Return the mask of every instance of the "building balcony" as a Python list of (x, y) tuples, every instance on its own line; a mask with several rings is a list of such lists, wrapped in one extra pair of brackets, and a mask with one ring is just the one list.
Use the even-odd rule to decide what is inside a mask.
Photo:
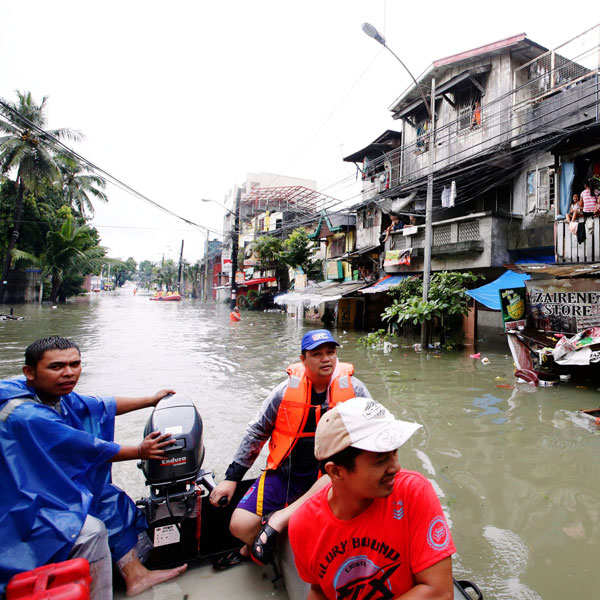
[[(432, 242), (432, 270), (472, 269), (499, 266), (508, 261), (507, 236), (510, 217), (492, 213), (488, 211), (463, 216), (433, 223)], [(421, 225), (394, 232), (385, 243), (385, 251), (401, 251), (410, 249), (410, 265), (385, 266), (385, 271), (390, 273), (403, 272), (422, 272), (425, 241), (425, 226)]]
[(582, 219), (580, 220), (585, 228), (585, 239), (580, 243), (578, 243), (578, 236), (570, 231), (569, 224), (565, 221), (557, 221), (555, 224), (555, 246), (556, 262), (561, 264), (570, 263), (588, 263), (600, 261), (600, 218), (588, 218), (584, 224)]

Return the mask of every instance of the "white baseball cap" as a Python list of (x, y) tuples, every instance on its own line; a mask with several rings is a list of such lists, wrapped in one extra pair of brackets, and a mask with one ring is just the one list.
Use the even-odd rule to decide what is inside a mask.
[(422, 425), (416, 423), (398, 420), (383, 406), (370, 398), (357, 397), (338, 404), (332, 409), (326, 412), (319, 421), (315, 436), (315, 456), (319, 461), (328, 458), (350, 446), (359, 449), (376, 452), (390, 452), (402, 446)]

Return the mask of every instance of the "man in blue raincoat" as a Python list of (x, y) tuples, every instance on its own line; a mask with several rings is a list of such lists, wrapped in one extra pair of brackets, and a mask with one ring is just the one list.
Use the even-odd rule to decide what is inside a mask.
[(170, 436), (154, 432), (148, 435), (139, 446), (121, 446), (113, 441), (116, 415), (154, 405), (173, 390), (162, 390), (150, 397), (134, 398), (100, 398), (73, 393), (81, 372), (81, 355), (76, 344), (64, 338), (50, 337), (33, 342), (25, 351), (24, 378), (0, 381), (0, 596), (13, 574), (78, 556), (90, 560), (92, 579), (92, 598), (102, 600), (112, 598), (112, 560), (116, 561), (125, 580), (128, 595), (134, 595), (182, 573), (186, 566), (164, 571), (149, 571), (140, 562), (136, 548), (139, 535), (146, 529), (145, 519), (132, 500), (111, 482), (111, 463), (116, 461), (162, 457)]

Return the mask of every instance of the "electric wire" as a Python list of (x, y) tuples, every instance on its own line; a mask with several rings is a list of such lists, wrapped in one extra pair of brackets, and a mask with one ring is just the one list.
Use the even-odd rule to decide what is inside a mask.
[(221, 233), (182, 216), (145, 195), (83, 156), (68, 146), (55, 136), (46, 131), (40, 127), (4, 101), (0, 99), (0, 106), (13, 115), (30, 129), (34, 130), (40, 134), (42, 138), (50, 141), (56, 146), (66, 152), (72, 157), (92, 171), (101, 175), (119, 188), (140, 199), (148, 203), (169, 215), (194, 227), (217, 234), (222, 235)]
[[(36, 131), (82, 163), (89, 169), (101, 175), (121, 189), (195, 228), (199, 228), (221, 236), (225, 232), (220, 232), (194, 222), (165, 207), (127, 184), (107, 171), (73, 150), (56, 137), (50, 134), (22, 115), (4, 101), (0, 100), (0, 105), (31, 129)], [(456, 161), (461, 154), (469, 152), (468, 160), (471, 161), (481, 155), (498, 149), (497, 147), (485, 148), (473, 154), (473, 149), (479, 146), (488, 146), (494, 139), (502, 137), (506, 138), (508, 134), (537, 120), (545, 118), (571, 104), (580, 104), (583, 99), (592, 96), (596, 96), (596, 103), (577, 108), (574, 113), (597, 104), (598, 94), (596, 89), (586, 96), (577, 98), (573, 102), (519, 124), (494, 136), (483, 139), (479, 142), (463, 148), (441, 158), (436, 158), (436, 163)], [(498, 111), (490, 113), (490, 107), (507, 99), (526, 86), (531, 85), (532, 81), (528, 82), (501, 95), (482, 107), (483, 119), (486, 128), (501, 126), (512, 119), (513, 111), (512, 107), (501, 106)], [(370, 162), (369, 167), (372, 169), (388, 161), (392, 160), (401, 153), (417, 146), (418, 140), (412, 143), (405, 145)], [(362, 196), (362, 191), (341, 199), (334, 199), (320, 206), (320, 211), (328, 211), (340, 205)], [(424, 166), (402, 175), (405, 179), (413, 178), (412, 182), (405, 186), (403, 191), (407, 191), (422, 184), (416, 174), (428, 168)], [(447, 130), (450, 134), (460, 121), (460, 116), (425, 136), (430, 137), (433, 133), (437, 139)], [(314, 221), (315, 216), (308, 218), (299, 218), (286, 224), (276, 231), (288, 230)], [(355, 185), (355, 176), (348, 175), (324, 188), (328, 189), (343, 184), (347, 187)], [(505, 144), (511, 144), (522, 137), (530, 136), (538, 131), (535, 127), (520, 134), (505, 140)], [(459, 170), (442, 174), (436, 174), (436, 184), (445, 181), (458, 174)], [(504, 113), (506, 117), (495, 124), (492, 119)], [(561, 131), (569, 135), (578, 130), (563, 129)], [(547, 128), (550, 122), (544, 121), (540, 127)], [(564, 119), (566, 115), (563, 114), (553, 120)], [(510, 152), (508, 156), (519, 151), (519, 147)], [(472, 170), (471, 164), (461, 170)], [(120, 226), (100, 225), (98, 227), (118, 227)], [(374, 202), (371, 198), (362, 204)], [(468, 199), (460, 201), (456, 205), (469, 201)], [(509, 168), (515, 168), (513, 163)]]

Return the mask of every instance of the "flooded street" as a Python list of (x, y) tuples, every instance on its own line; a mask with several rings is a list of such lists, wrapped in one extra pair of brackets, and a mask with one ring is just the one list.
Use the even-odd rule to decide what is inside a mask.
[[(600, 407), (600, 394), (595, 390), (563, 386), (538, 390), (524, 386), (513, 389), (512, 361), (500, 339), (493, 349), (479, 348), (491, 361), (487, 366), (463, 353), (433, 355), (400, 348), (387, 355), (355, 344), (360, 333), (336, 331), (342, 360), (354, 363), (357, 376), (364, 381), (374, 398), (386, 405), (397, 417), (425, 425), (400, 452), (402, 466), (423, 472), (433, 482), (448, 516), (458, 552), (455, 556), (455, 576), (477, 582), (488, 599), (559, 600), (570, 598), (590, 600), (598, 595), (600, 542), (600, 431), (577, 416), (576, 409)], [(220, 481), (247, 424), (270, 389), (284, 378), (285, 366), (298, 358), (301, 336), (310, 324), (299, 327), (294, 320), (280, 313), (244, 313), (242, 323), (230, 325), (226, 305), (204, 305), (192, 301), (160, 303), (126, 292), (119, 295), (95, 297), (54, 309), (28, 305), (15, 308), (27, 320), (0, 322), (0, 377), (19, 375), (25, 346), (37, 337), (53, 334), (68, 336), (80, 344), (85, 368), (78, 387), (79, 392), (102, 395), (145, 395), (167, 386), (194, 400), (205, 422), (206, 467), (213, 469)], [(117, 418), (117, 442), (139, 444), (149, 410)], [(115, 481), (136, 497), (144, 492), (142, 475), (133, 462), (115, 467)]]

